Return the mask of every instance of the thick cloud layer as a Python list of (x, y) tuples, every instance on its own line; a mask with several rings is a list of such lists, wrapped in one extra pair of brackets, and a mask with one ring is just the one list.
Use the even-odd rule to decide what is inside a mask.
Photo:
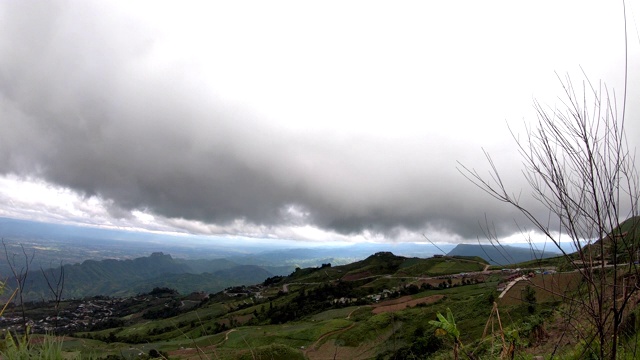
[[(145, 10), (111, 6), (97, 2), (46, 2), (3, 2), (0, 15), (0, 173), (38, 178), (78, 192), (88, 199), (94, 196), (108, 200), (110, 216), (118, 219), (139, 210), (160, 216), (177, 227), (183, 219), (222, 227), (240, 223), (262, 228), (309, 225), (342, 234), (379, 233), (393, 239), (408, 231), (450, 233), (450, 239), (474, 239), (486, 214), (506, 236), (516, 229), (512, 210), (490, 200), (456, 171), (457, 160), (481, 170), (484, 166), (481, 146), (496, 154), (515, 190), (523, 186), (504, 118), (520, 123), (530, 113), (531, 93), (547, 85), (538, 82), (540, 73), (575, 64), (555, 64), (543, 55), (541, 68), (524, 68), (523, 61), (537, 53), (555, 49), (544, 41), (514, 44), (500, 27), (474, 33), (480, 23), (427, 25), (441, 16), (473, 21), (449, 7), (449, 14), (411, 13), (412, 9), (348, 8), (342, 13), (324, 9), (303, 9), (288, 3), (289, 17), (274, 9), (214, 8), (189, 22), (199, 11), (189, 8), (145, 18)], [(498, 24), (516, 27), (528, 10), (504, 8), (511, 12)], [(512, 46), (512, 53), (500, 48)]]

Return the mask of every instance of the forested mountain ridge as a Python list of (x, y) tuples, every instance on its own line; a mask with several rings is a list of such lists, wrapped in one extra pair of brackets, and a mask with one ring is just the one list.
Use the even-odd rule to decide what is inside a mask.
[[(146, 257), (124, 260), (107, 259), (98, 261), (94, 260), (87, 260), (82, 263), (47, 269), (33, 269), (26, 274), (24, 298), (28, 300), (37, 300), (48, 299), (52, 295), (47, 280), (52, 284), (57, 283), (60, 276), (64, 276), (63, 298), (77, 298), (100, 295), (113, 296), (127, 296), (150, 291), (155, 287), (164, 286), (175, 288), (182, 293), (198, 291), (216, 292), (230, 286), (246, 285), (258, 283), (275, 274), (259, 266), (240, 265), (225, 259), (197, 260), (174, 259), (171, 255), (157, 252)], [(9, 287), (16, 281), (8, 281)], [(17, 271), (22, 269), (16, 266)]]

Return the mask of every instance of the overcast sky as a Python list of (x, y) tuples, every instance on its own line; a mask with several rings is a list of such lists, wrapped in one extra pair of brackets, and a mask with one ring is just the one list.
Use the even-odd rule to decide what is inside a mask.
[[(478, 224), (487, 218), (496, 223), (502, 237), (514, 235), (514, 211), (478, 190), (457, 171), (458, 161), (482, 172), (488, 169), (482, 149), (492, 154), (512, 190), (524, 189), (519, 160), (507, 126), (522, 134), (524, 124), (534, 121), (533, 99), (555, 107), (561, 90), (556, 74), (570, 74), (578, 84), (582, 81), (581, 67), (592, 81), (603, 81), (621, 95), (624, 76), (624, 29), (622, 1), (448, 2), (307, 1), (273, 2), (222, 1), (218, 2), (84, 1), (0, 1), (0, 216), (45, 221), (213, 235), (321, 241), (421, 241), (423, 232), (433, 241), (465, 242), (482, 235)], [(629, 24), (629, 137), (632, 148), (640, 137), (638, 124), (640, 90), (639, 9), (636, 3), (626, 5)]]

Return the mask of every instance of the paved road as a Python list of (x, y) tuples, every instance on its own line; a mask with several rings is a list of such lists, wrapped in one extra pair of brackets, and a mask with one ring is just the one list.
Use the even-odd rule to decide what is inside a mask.
[(498, 297), (498, 299), (500, 299), (515, 285), (518, 281), (527, 280), (527, 278), (526, 276), (522, 276), (515, 279), (508, 283), (504, 290), (502, 292)]

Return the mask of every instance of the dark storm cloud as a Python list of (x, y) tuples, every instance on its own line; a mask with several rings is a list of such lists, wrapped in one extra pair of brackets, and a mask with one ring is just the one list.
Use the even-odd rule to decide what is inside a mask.
[(89, 196), (94, 194), (113, 201), (109, 211), (115, 217), (125, 217), (134, 209), (145, 209), (165, 217), (191, 219), (213, 224), (226, 224), (236, 220), (267, 226), (310, 224), (347, 235), (367, 230), (393, 236), (403, 229), (418, 230), (433, 229), (471, 239), (480, 234), (478, 224), (487, 213), (505, 236), (514, 231), (514, 214), (473, 187), (456, 170), (456, 159), (476, 165), (482, 160), (480, 148), (467, 149), (453, 138), (434, 133), (419, 141), (407, 143), (363, 135), (334, 136), (332, 132), (305, 133), (272, 126), (258, 114), (216, 94), (216, 84), (202, 81), (198, 72), (185, 63), (157, 64), (153, 56), (158, 40), (154, 32), (125, 15), (89, 2), (67, 3), (15, 2), (3, 2), (0, 23), (0, 128), (0, 172), (38, 177)]

